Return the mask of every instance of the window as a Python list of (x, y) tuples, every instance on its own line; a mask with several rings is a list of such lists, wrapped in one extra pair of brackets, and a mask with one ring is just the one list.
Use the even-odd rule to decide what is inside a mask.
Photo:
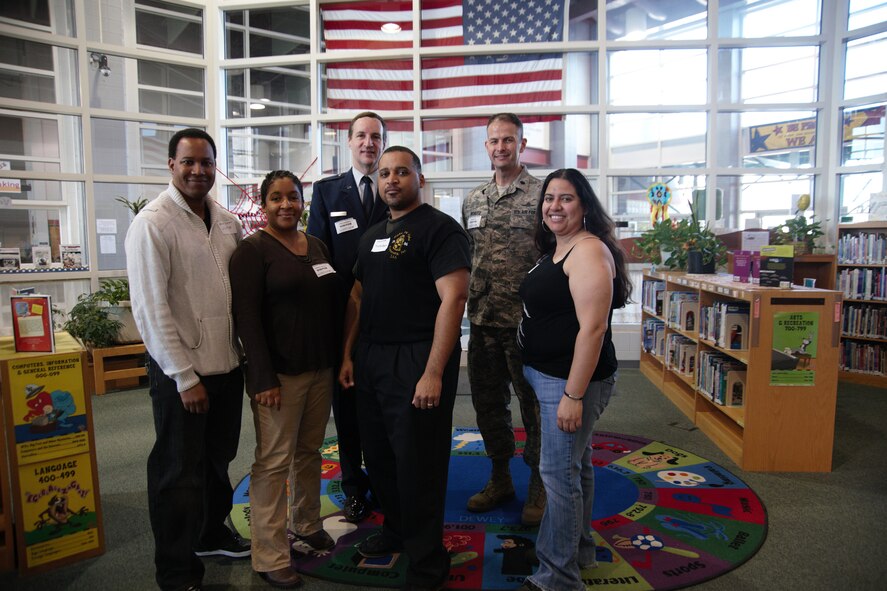
[(309, 7), (305, 5), (284, 7), (230, 11), (225, 12), (225, 55), (227, 59), (305, 54), (310, 51), (309, 28)]
[(154, 0), (137, 0), (135, 9), (136, 23), (136, 39), (138, 44), (189, 53), (203, 55), (203, 9)]
[(0, 36), (0, 97), (68, 105), (79, 105), (79, 80), (77, 75), (76, 54), (74, 50), (7, 36)]

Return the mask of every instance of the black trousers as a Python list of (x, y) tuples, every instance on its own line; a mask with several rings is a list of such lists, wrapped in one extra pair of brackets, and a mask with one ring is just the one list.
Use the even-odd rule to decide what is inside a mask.
[(336, 380), (332, 403), (332, 408), (338, 440), (338, 446), (341, 474), (342, 488), (346, 496), (356, 496), (365, 498), (370, 489), (370, 481), (362, 466), (363, 458), (357, 407), (357, 395), (355, 387), (343, 390)]
[(150, 521), (155, 541), (156, 580), (161, 590), (174, 589), (203, 580), (204, 566), (194, 552), (197, 547), (210, 548), (231, 538), (224, 522), (232, 509), (233, 491), (228, 474), (228, 466), (236, 455), (239, 440), (243, 397), (243, 375), (239, 368), (223, 375), (201, 376), (201, 380), (209, 395), (209, 411), (204, 414), (190, 413), (184, 409), (175, 382), (163, 373), (153, 359), (149, 358), (148, 367), (156, 440), (148, 459), (147, 476)]
[(441, 403), (433, 409), (416, 409), (411, 404), (416, 384), (424, 372), (431, 346), (430, 342), (393, 345), (358, 343), (355, 372), (362, 440), (367, 467), (374, 491), (384, 512), (383, 533), (402, 541), (409, 560), (406, 583), (432, 587), (448, 579), (450, 559), (442, 542), (444, 511), (452, 433), (452, 417), (459, 369), (460, 349), (456, 346), (443, 373)]

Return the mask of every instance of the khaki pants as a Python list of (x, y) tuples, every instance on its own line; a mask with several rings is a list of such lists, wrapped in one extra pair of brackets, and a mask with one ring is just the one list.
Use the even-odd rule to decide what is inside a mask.
[(320, 504), (321, 447), (330, 413), (333, 378), (333, 370), (328, 368), (323, 370), (307, 372), (294, 376), (278, 374), (281, 385), (281, 407), (279, 411), (252, 402), (256, 435), (255, 459), (251, 472), (250, 491), (250, 523), (253, 569), (259, 572), (273, 571), (290, 565), (289, 545), (286, 534), (287, 522), (286, 478), (291, 474), (292, 505), (291, 520), (293, 531), (300, 535), (309, 535), (321, 529)]

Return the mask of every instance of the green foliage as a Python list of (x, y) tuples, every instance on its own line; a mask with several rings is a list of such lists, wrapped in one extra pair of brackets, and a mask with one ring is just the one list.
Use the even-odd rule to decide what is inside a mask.
[(72, 309), (67, 320), (64, 325), (64, 329), (70, 334), (84, 343), (88, 348), (103, 348), (111, 346), (116, 342), (117, 336), (122, 324), (117, 320), (110, 318), (107, 307), (103, 307), (97, 293), (90, 294), (82, 294), (78, 297), (78, 301)]
[[(676, 221), (669, 220), (656, 222), (651, 229), (644, 232), (635, 242), (635, 246), (642, 254), (642, 258), (654, 264), (662, 264), (671, 269), (686, 269), (689, 250), (697, 250), (702, 252), (704, 264), (714, 260), (718, 266), (726, 263), (726, 247), (707, 225), (701, 226), (693, 216)], [(662, 261), (660, 252), (663, 250), (671, 253), (667, 260)]]
[(109, 306), (116, 306), (122, 301), (130, 300), (129, 284), (127, 278), (103, 280), (98, 290), (90, 294), (81, 294), (78, 298), (78, 302), (72, 309), (63, 327), (68, 333), (82, 341), (88, 348), (104, 348), (116, 344), (122, 323), (109, 315)]
[[(636, 239), (635, 246), (642, 254), (642, 258), (654, 264), (663, 264), (670, 269), (687, 269), (688, 251), (695, 250), (702, 253), (703, 263), (707, 264), (714, 260), (716, 265), (724, 265), (726, 261), (726, 247), (708, 226), (708, 223), (700, 224), (696, 216), (697, 209), (691, 199), (689, 204), (691, 216), (677, 221), (671, 220), (655, 222), (652, 228), (644, 232)], [(661, 251), (669, 251), (670, 255), (665, 261), (661, 260)]]
[(129, 283), (127, 279), (107, 279), (102, 281), (100, 288), (94, 295), (101, 301), (104, 301), (113, 306), (117, 305), (122, 301), (130, 301)]
[(140, 197), (135, 200), (131, 201), (125, 197), (119, 196), (114, 199), (118, 202), (122, 204), (134, 214), (132, 215), (137, 215), (149, 202), (147, 198)]
[[(672, 260), (678, 249), (680, 230), (677, 225), (681, 222), (676, 223), (671, 220), (662, 220), (654, 223), (652, 227), (641, 234), (635, 241), (634, 246), (637, 256), (655, 265), (665, 264), (668, 268), (676, 268), (676, 260)], [(671, 251), (673, 255), (664, 262), (661, 257), (661, 251)]]
[(807, 252), (812, 252), (814, 247), (816, 238), (824, 235), (820, 222), (812, 219), (808, 222), (807, 218), (803, 214), (790, 218), (780, 225), (770, 229), (770, 243), (777, 245), (793, 243), (805, 243)]

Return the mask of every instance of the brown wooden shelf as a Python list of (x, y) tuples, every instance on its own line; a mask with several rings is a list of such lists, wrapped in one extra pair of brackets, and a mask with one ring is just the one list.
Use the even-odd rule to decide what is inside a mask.
[(861, 340), (872, 342), (887, 344), (887, 337), (875, 337), (856, 335), (842, 333), (842, 339)]
[[(841, 381), (867, 385), (883, 388), (887, 388), (887, 375), (843, 370), (839, 370), (839, 377)], [(870, 233), (874, 234), (887, 232), (887, 221), (872, 221), (853, 224), (838, 224), (838, 242), (844, 236), (850, 234)], [(841, 334), (841, 343), (846, 340), (864, 343), (869, 343), (874, 347), (880, 347), (882, 351), (887, 345), (887, 339)], [(840, 269), (867, 268), (887, 269), (887, 263), (871, 263), (863, 264), (840, 262), (836, 268), (836, 282), (839, 277)], [(887, 305), (887, 300), (846, 298), (842, 303), (847, 304), (881, 306)]]
[(839, 370), (839, 380), (851, 383), (879, 387), (884, 388), (887, 381), (887, 375), (851, 371), (843, 370)]
[[(839, 314), (841, 294), (833, 290), (799, 288), (783, 289), (736, 283), (724, 275), (704, 276), (661, 272), (645, 276), (666, 281), (666, 301), (669, 292), (698, 290), (700, 305), (709, 305), (713, 302), (734, 300), (750, 302), (748, 350), (725, 349), (703, 339), (695, 332), (666, 327), (667, 332), (682, 335), (696, 342), (696, 372), (701, 371), (698, 360), (701, 349), (717, 351), (746, 365), (744, 406), (721, 406), (697, 389), (695, 377), (681, 374), (648, 353), (642, 353), (640, 367), (643, 374), (684, 414), (744, 470), (761, 471), (798, 471), (823, 472), (831, 470), (838, 371), (838, 344), (841, 327)], [(812, 361), (811, 385), (771, 385), (771, 369), (774, 334), (774, 315), (797, 312), (815, 313), (818, 345), (816, 356)]]

